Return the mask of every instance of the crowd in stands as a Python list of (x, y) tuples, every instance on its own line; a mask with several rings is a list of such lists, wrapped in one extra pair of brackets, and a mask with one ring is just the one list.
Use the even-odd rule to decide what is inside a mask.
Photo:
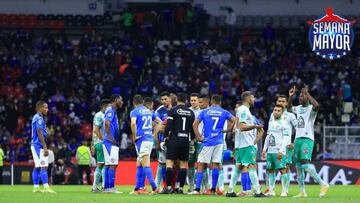
[[(268, 120), (270, 112), (277, 94), (287, 94), (289, 87), (294, 84), (299, 85), (305, 82), (309, 87), (311, 94), (320, 102), (321, 108), (318, 115), (317, 124), (343, 125), (340, 120), (342, 101), (359, 102), (360, 76), (360, 47), (355, 43), (352, 52), (342, 59), (326, 61), (314, 55), (309, 48), (306, 30), (303, 26), (294, 34), (282, 28), (274, 28), (270, 25), (259, 34), (249, 28), (237, 33), (219, 35), (218, 32), (205, 35), (203, 29), (191, 29), (195, 14), (184, 8), (179, 8), (172, 16), (171, 21), (167, 21), (165, 10), (162, 16), (163, 21), (152, 22), (152, 31), (157, 32), (156, 38), (146, 32), (138, 32), (151, 18), (151, 12), (142, 14), (134, 13), (124, 14), (124, 23), (123, 27), (127, 34), (123, 37), (104, 35), (99, 32), (85, 33), (77, 40), (70, 40), (66, 34), (53, 34), (28, 30), (0, 31), (0, 143), (3, 147), (6, 161), (11, 160), (11, 149), (14, 148), (14, 161), (31, 161), (30, 143), (31, 139), (31, 120), (37, 99), (45, 99), (50, 107), (47, 119), (49, 148), (53, 150), (56, 158), (64, 160), (66, 165), (71, 165), (71, 159), (82, 140), (91, 138), (93, 116), (99, 110), (98, 106), (100, 99), (109, 97), (113, 93), (122, 94), (126, 106), (131, 107), (131, 98), (136, 93), (152, 96), (156, 101), (160, 92), (166, 90), (172, 92), (198, 92), (204, 94), (220, 93), (223, 97), (223, 107), (233, 110), (241, 92), (247, 90), (255, 91), (256, 99), (254, 114), (265, 124)], [(129, 118), (123, 108), (120, 112), (122, 132), (118, 139), (120, 145), (122, 158), (135, 157), (135, 151), (130, 139)], [(173, 29), (183, 30), (181, 36), (188, 36), (188, 41), (182, 40), (159, 46), (157, 39), (169, 39), (173, 32), (167, 33), (169, 23)], [(351, 116), (350, 125), (359, 123), (359, 117)], [(317, 126), (317, 138), (321, 140), (320, 125)]]

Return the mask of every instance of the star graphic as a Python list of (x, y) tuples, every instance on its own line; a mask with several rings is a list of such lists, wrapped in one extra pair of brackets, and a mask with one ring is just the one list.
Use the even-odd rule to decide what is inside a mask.
[(326, 58), (326, 55), (322, 55), (322, 58)]
[(340, 58), (340, 55), (338, 53), (337, 58)]
[(320, 55), (320, 53), (318, 52), (316, 52), (316, 55)]
[(343, 52), (343, 55), (346, 55), (346, 52)]
[(331, 56), (330, 54), (329, 59), (332, 60), (333, 58), (332, 54)]

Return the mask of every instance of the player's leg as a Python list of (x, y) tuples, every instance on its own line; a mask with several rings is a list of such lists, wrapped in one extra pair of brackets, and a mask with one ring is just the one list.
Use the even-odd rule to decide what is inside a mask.
[(301, 167), (301, 155), (300, 157), (301, 150), (302, 140), (301, 138), (297, 138), (296, 140), (295, 138), (294, 149), (294, 159), (296, 168), (297, 176), (297, 180), (300, 190), (299, 194), (294, 197), (307, 197), (307, 195), (305, 191), (305, 175), (304, 171)]
[(97, 163), (97, 167), (96, 167), (94, 175), (94, 179), (92, 189), (93, 192), (97, 192), (101, 191), (97, 188), (101, 181), (101, 179), (103, 183), (104, 181), (103, 173), (104, 157), (103, 153), (102, 144), (100, 143), (98, 143), (94, 146), (96, 158)]
[(195, 171), (196, 153), (196, 145), (195, 141), (191, 141), (193, 142), (190, 142), (189, 152), (188, 165), (189, 166), (188, 173), (188, 179), (189, 189), (188, 191), (189, 193), (193, 191), (194, 187), (195, 179)]
[(141, 144), (142, 142), (138, 140), (135, 144), (135, 149), (137, 154), (136, 167), (136, 179), (135, 186), (134, 190), (129, 194), (140, 194), (141, 184), (142, 186), (142, 180), (144, 172), (143, 171), (143, 167), (141, 163), (141, 154), (140, 156)]
[(34, 147), (35, 146), (31, 146), (31, 150), (35, 166), (32, 173), (32, 177), (33, 185), (34, 185), (33, 192), (43, 192), (40, 189), (39, 185), (40, 181), (40, 169), (41, 171), (40, 164), (40, 159), (39, 154), (40, 156), (40, 149), (39, 151), (38, 149), (39, 153), (37, 153)]
[(119, 155), (119, 147), (118, 147), (115, 145), (111, 145), (109, 146), (110, 150), (110, 156), (108, 174), (108, 185), (110, 192), (116, 193), (120, 193), (115, 188), (115, 174), (118, 163)]
[(189, 142), (187, 141), (184, 143), (178, 143), (180, 144), (177, 151), (178, 153), (179, 166), (178, 164), (179, 171), (178, 173), (179, 185), (178, 194), (184, 194), (183, 189), (186, 180), (188, 164), (189, 152), (189, 147), (190, 149)]
[(212, 155), (211, 154), (212, 171), (211, 175), (212, 177), (211, 193), (215, 193), (216, 191), (218, 181), (219, 177), (220, 164), (222, 159), (223, 149), (223, 144), (219, 144), (219, 145), (214, 146), (214, 149)]
[(288, 177), (287, 166), (286, 161), (287, 163), (287, 158), (283, 157), (281, 165), (278, 167), (281, 175), (281, 179), (282, 191), (280, 195), (282, 197), (286, 197), (288, 194), (288, 190), (287, 185), (288, 185), (290, 181)]
[(91, 185), (91, 176), (90, 178), (91, 170), (90, 165), (85, 165), (87, 166), (84, 166), (86, 177), (88, 186), (89, 185)]
[(49, 186), (48, 181), (48, 156), (44, 156), (44, 150), (42, 149), (40, 149), (40, 169), (41, 167), (40, 174), (41, 181), (43, 184), (44, 188), (44, 192), (49, 193), (56, 193), (56, 192), (52, 190)]
[(246, 158), (247, 163), (249, 164), (248, 167), (249, 174), (251, 182), (255, 192), (255, 197), (264, 197), (264, 194), (261, 193), (259, 181), (257, 173), (257, 169), (256, 158), (257, 149), (253, 146), (250, 146), (246, 148), (247, 153)]
[[(254, 149), (250, 146), (248, 147), (244, 147), (239, 149), (240, 164), (241, 163), (242, 164), (241, 173), (241, 182), (243, 191), (238, 195), (241, 196), (247, 196), (252, 195), (251, 183), (252, 183), (250, 176), (249, 169), (249, 164), (256, 164), (256, 162), (252, 154), (254, 153), (253, 151)], [(255, 148), (255, 153), (256, 153), (256, 149)], [(256, 157), (256, 155), (255, 154), (255, 159)]]
[(287, 158), (286, 159), (286, 172), (287, 172), (286, 174), (287, 178), (285, 179), (289, 180), (285, 182), (286, 193), (288, 194), (288, 190), (290, 185), (290, 179), (291, 175), (290, 166), (291, 165), (293, 161), (292, 162), (293, 156), (293, 149), (291, 149), (287, 148), (286, 153)]
[(172, 185), (172, 181), (174, 174), (174, 162), (176, 159), (176, 142), (174, 142), (174, 140), (169, 139), (167, 143), (166, 160), (166, 188), (160, 193), (163, 194), (171, 194), (173, 191), (171, 185)]
[(198, 164), (196, 176), (195, 181), (196, 179), (196, 186), (195, 191), (191, 194), (200, 194), (200, 190), (203, 179), (204, 174), (203, 171), (206, 165), (210, 164), (211, 158), (211, 156), (213, 148), (209, 146), (203, 146), (201, 150), (198, 157)]
[(229, 185), (228, 191), (226, 195), (228, 197), (236, 197), (236, 193), (234, 191), (234, 187), (235, 187), (239, 177), (241, 170), (241, 162), (239, 149), (235, 149), (235, 167), (233, 171), (232, 172), (231, 179)]
[(141, 185), (139, 186), (144, 185), (144, 181), (143, 177), (145, 176), (149, 181), (152, 188), (152, 191), (155, 193), (157, 189), (157, 186), (154, 180), (150, 166), (150, 158), (151, 152), (153, 145), (153, 143), (149, 141), (145, 141), (147, 142), (143, 142), (141, 146), (140, 157), (141, 157), (140, 162), (143, 168), (143, 176), (141, 180)]
[(219, 172), (218, 187), (217, 192), (216, 190), (217, 195), (223, 195), (224, 193), (225, 188), (224, 183), (224, 174), (222, 162), (221, 162), (219, 166)]
[(306, 139), (303, 139), (303, 143), (301, 147), (301, 152), (302, 152), (300, 156), (301, 164), (301, 169), (310, 174), (313, 179), (318, 183), (320, 184), (321, 188), (319, 196), (321, 197), (325, 196), (326, 193), (329, 187), (329, 185), (323, 181), (312, 165), (310, 165), (311, 158), (313, 149), (314, 143), (312, 140), (308, 139), (304, 138)]
[(265, 195), (268, 196), (275, 196), (275, 190), (274, 192), (275, 186), (275, 175), (276, 177), (275, 169), (276, 169), (275, 165), (275, 161), (277, 157), (275, 156), (278, 154), (271, 153), (267, 153), (266, 158), (266, 168), (268, 175), (268, 183), (269, 181), (268, 191), (265, 192)]

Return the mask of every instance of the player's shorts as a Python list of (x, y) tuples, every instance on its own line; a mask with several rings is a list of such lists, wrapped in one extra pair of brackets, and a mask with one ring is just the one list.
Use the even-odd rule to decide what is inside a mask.
[(286, 164), (292, 164), (293, 155), (294, 151), (295, 150), (291, 149), (286, 148)]
[(103, 149), (102, 144), (103, 143), (98, 143), (94, 145), (96, 160), (97, 163), (99, 163), (103, 164), (105, 162), (104, 157)]
[(275, 170), (282, 169), (286, 168), (286, 156), (282, 156), (282, 159), (280, 160), (277, 159), (277, 153), (268, 153), (266, 156), (266, 169)]
[(221, 163), (222, 159), (223, 149), (223, 144), (217, 144), (219, 145), (211, 146), (203, 146), (198, 156), (198, 162), (201, 163), (208, 163), (206, 164), (215, 163)]
[(256, 165), (256, 156), (257, 150), (255, 146), (247, 146), (249, 147), (237, 148), (235, 154), (236, 164), (240, 164), (245, 166), (252, 165)]
[(136, 153), (137, 151), (138, 160), (141, 160), (144, 156), (148, 155), (150, 156), (152, 150), (153, 144), (153, 142), (151, 141), (137, 141), (135, 145)]
[(195, 141), (193, 144), (190, 144), (189, 151), (189, 157), (188, 162), (191, 163), (196, 163), (198, 158), (198, 154), (199, 154), (201, 148), (201, 144)]
[(169, 160), (173, 160), (188, 161), (189, 155), (189, 143), (188, 139), (181, 140), (179, 139), (169, 139), (167, 144), (167, 148), (166, 159)]
[(294, 161), (300, 163), (302, 159), (303, 160), (311, 160), (314, 145), (314, 141), (308, 138), (301, 137), (295, 139), (294, 148)]
[(118, 147), (114, 145), (107, 145), (103, 144), (102, 146), (103, 146), (104, 157), (105, 161), (105, 165), (118, 165), (119, 155), (119, 147)]
[(41, 147), (32, 145), (31, 148), (31, 150), (33, 158), (35, 165), (36, 168), (41, 167), (48, 167), (48, 156), (45, 157), (44, 155), (44, 151)]

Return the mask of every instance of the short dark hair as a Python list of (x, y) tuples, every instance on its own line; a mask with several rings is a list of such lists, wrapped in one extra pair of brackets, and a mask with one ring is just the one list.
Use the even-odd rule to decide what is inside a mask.
[(199, 94), (199, 98), (204, 99), (209, 99), (209, 96), (205, 94), (201, 94), (200, 96)]
[(280, 95), (278, 95), (276, 100), (280, 99), (278, 98), (283, 98), (287, 99), (287, 96), (282, 94)]
[(178, 102), (186, 103), (185, 102), (187, 101), (188, 97), (189, 96), (185, 93), (182, 92), (177, 94), (177, 98)]
[(138, 94), (134, 96), (133, 99), (133, 103), (136, 105), (143, 104), (144, 101), (142, 96)]
[(112, 94), (110, 98), (110, 102), (112, 103), (113, 102), (117, 99), (121, 97), (120, 96), (119, 94)]
[(190, 97), (198, 97), (199, 99), (199, 94), (197, 93), (191, 93)]
[(283, 108), (283, 106), (279, 105), (276, 104), (274, 108), (277, 107), (281, 108), (282, 110)]
[(170, 92), (166, 91), (162, 91), (164, 92), (161, 92), (160, 97), (161, 97), (165, 96), (170, 97)]
[(239, 100), (235, 102), (237, 103), (235, 104), (242, 105), (242, 101), (240, 100)]
[(217, 94), (214, 94), (211, 98), (211, 102), (215, 104), (220, 104), (221, 102), (221, 96)]
[(248, 96), (250, 96), (254, 94), (250, 91), (244, 91), (241, 95), (241, 100), (244, 102)]
[(101, 107), (105, 105), (107, 105), (111, 102), (110, 101), (109, 99), (102, 99), (100, 103), (100, 105)]
[(150, 97), (146, 97), (145, 96), (144, 101), (145, 106), (147, 104), (151, 104), (153, 101), (154, 100)]
[(47, 103), (43, 100), (40, 100), (36, 102), (36, 110), (37, 110), (43, 106), (43, 105)]

